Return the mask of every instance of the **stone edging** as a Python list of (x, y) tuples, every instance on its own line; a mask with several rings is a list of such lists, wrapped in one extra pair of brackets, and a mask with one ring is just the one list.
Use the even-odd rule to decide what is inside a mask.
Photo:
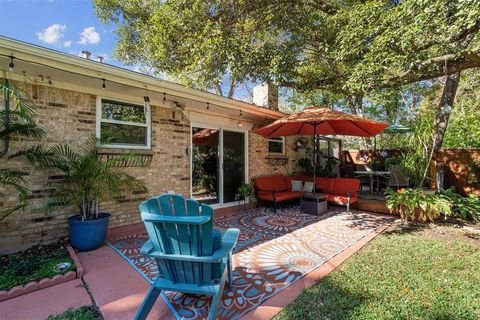
[(61, 275), (57, 275), (51, 278), (45, 278), (37, 282), (35, 281), (30, 282), (24, 285), (20, 285), (13, 288), (8, 291), (4, 290), (0, 292), (0, 302), (29, 293), (52, 286), (69, 281), (82, 277), (84, 273), (84, 269), (80, 262), (80, 261), (74, 250), (71, 246), (67, 246), (66, 249), (68, 252), (76, 267), (76, 271), (70, 271), (65, 274)]

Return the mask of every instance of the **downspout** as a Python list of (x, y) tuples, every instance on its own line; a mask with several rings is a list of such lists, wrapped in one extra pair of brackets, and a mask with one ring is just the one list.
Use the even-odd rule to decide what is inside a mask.
[[(5, 95), (4, 100), (5, 98), (5, 117), (4, 121), (5, 125), (5, 130), (8, 130), (10, 122), (9, 114), (10, 107), (9, 96), (8, 91), (4, 88)], [(9, 144), (10, 138), (8, 134), (4, 139), (4, 146), (0, 156), (1, 157), (5, 156), (8, 152), (9, 148)], [(9, 85), (8, 79), (4, 79), (4, 84), (8, 89)]]

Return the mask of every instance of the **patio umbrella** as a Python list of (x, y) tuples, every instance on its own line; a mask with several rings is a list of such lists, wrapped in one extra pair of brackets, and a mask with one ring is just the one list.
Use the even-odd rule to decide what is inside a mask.
[(381, 133), (392, 134), (398, 134), (412, 132), (412, 129), (408, 127), (401, 125), (396, 124), (392, 124)]
[[(314, 158), (317, 152), (316, 135), (339, 135), (369, 137), (374, 136), (382, 132), (388, 125), (388, 124), (372, 120), (342, 112), (333, 110), (323, 106), (313, 106), (304, 109), (304, 110), (284, 117), (255, 131), (256, 133), (265, 137), (274, 137), (298, 135), (312, 135), (314, 143)], [(315, 163), (315, 159), (312, 159), (314, 166), (314, 182), (316, 177)]]
[(193, 134), (192, 139), (193, 143), (196, 145), (212, 146), (216, 146), (218, 143), (218, 130), (216, 129), (203, 129)]

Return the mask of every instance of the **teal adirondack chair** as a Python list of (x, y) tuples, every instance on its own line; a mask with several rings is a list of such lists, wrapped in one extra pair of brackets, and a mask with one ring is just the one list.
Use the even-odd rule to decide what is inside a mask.
[(135, 319), (145, 319), (153, 306), (161, 291), (166, 290), (192, 294), (213, 296), (212, 303), (208, 319), (215, 319), (224, 289), (225, 282), (232, 284), (231, 255), (239, 235), (239, 229), (228, 229), (223, 235), (221, 247), (214, 251), (212, 242), (213, 222), (213, 208), (205, 204), (201, 205), (193, 199), (185, 199), (182, 195), (172, 194), (165, 194), (150, 199), (141, 203), (139, 207), (146, 229), (150, 239), (141, 247), (141, 254), (155, 259), (158, 266), (159, 274), (152, 286), (137, 314)]

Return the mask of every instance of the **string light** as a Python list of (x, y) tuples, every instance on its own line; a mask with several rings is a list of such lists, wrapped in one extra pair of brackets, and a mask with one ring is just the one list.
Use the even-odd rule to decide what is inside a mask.
[[(237, 123), (237, 127), (240, 128), (243, 126), (242, 122), (239, 120)], [(240, 117), (243, 117), (243, 114), (241, 109), (240, 112)]]
[(146, 90), (146, 95), (144, 97), (144, 114), (148, 114), (147, 113), (150, 107), (150, 99), (148, 95), (148, 90), (146, 86), (145, 92)]
[[(20, 58), (15, 58), (12, 53), (11, 55), (0, 54), (0, 56), (10, 58), (9, 71), (11, 71), (15, 68), (14, 59), (20, 60), (29, 64), (47, 67), (51, 69), (57, 69), (55, 70), (66, 71), (60, 68), (42, 64), (35, 61)], [(97, 77), (91, 76), (84, 74), (71, 71), (68, 71), (69, 73), (97, 80)], [(106, 79), (102, 78), (102, 90), (106, 90)], [(167, 99), (166, 96), (166, 92), (163, 92), (163, 103), (164, 105)], [(121, 85), (126, 85), (123, 83), (112, 80), (108, 81)], [(44, 81), (44, 76), (40, 74), (37, 76), (40, 77), (42, 82)], [(143, 89), (143, 88), (136, 86), (129, 85), (136, 89)], [(27, 75), (27, 79), (34, 83), (37, 81), (30, 79)], [(210, 103), (206, 102), (208, 110), (210, 107)], [(265, 116), (265, 122), (269, 122), (267, 116)], [(48, 82), (51, 86), (54, 83), (50, 80)], [(172, 96), (175, 97), (175, 95)], [(259, 108), (261, 107), (256, 107)]]
[[(12, 55), (8, 56), (2, 54), (1, 56), (10, 57), (9, 70), (11, 72), (15, 69), (14, 59), (17, 59)], [(37, 75), (43, 83), (45, 78), (48, 79), (47, 83), (52, 86), (53, 84), (52, 80), (47, 75), (46, 77), (41, 74)], [(106, 78), (101, 78), (102, 82), (101, 86), (102, 90), (106, 90)], [(29, 60), (22, 59), (20, 60), (25, 61), (28, 63), (34, 64), (36, 65), (45, 66), (45, 65)], [(167, 99), (166, 96), (166, 92), (163, 92), (163, 104), (165, 104)], [(144, 102), (148, 104), (150, 99), (148, 95), (144, 97)], [(79, 75), (86, 77), (95, 78), (90, 76), (73, 72), (69, 72), (71, 73)], [(206, 105), (206, 109), (210, 111), (210, 103), (205, 101)], [(239, 109), (240, 117), (243, 117), (243, 111)], [(65, 71), (58, 68), (47, 66), (47, 67), (55, 69)], [(265, 123), (268, 123), (268, 118), (269, 117), (265, 116)], [(27, 75), (27, 79), (34, 83), (37, 81), (31, 80)], [(242, 125), (240, 120), (240, 124), (236, 123), (240, 128)], [(123, 84), (123, 83), (113, 81), (114, 83)], [(134, 86), (132, 87), (139, 88)]]
[(11, 56), (10, 57), (10, 61), (9, 66), (8, 68), (9, 72), (13, 72), (15, 66), (14, 63), (14, 59), (13, 55)]

